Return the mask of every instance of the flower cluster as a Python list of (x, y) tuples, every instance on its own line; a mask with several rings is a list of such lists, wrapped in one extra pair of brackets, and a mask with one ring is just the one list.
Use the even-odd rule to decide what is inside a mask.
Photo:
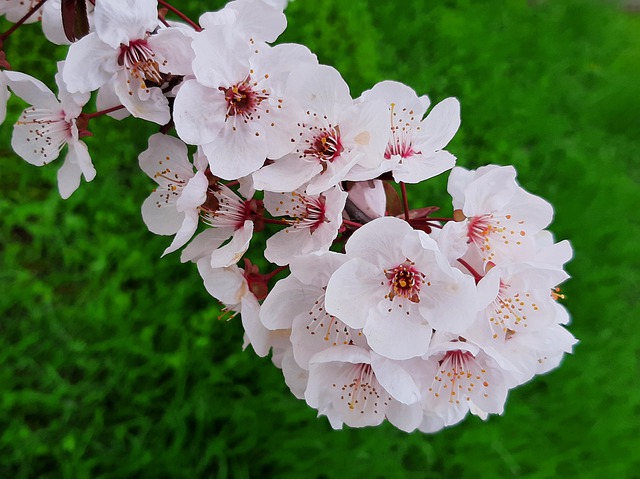
[[(337, 69), (319, 63), (315, 55), (300, 44), (273, 44), (286, 27), (285, 0), (233, 0), (220, 11), (204, 13), (196, 24), (164, 0), (116, 0), (76, 1), (71, 9), (57, 0), (22, 2), (7, 0), (0, 11), (19, 24), (39, 18), (48, 39), (69, 46), (67, 58), (58, 64), (58, 96), (30, 75), (7, 70), (0, 72), (0, 120), (4, 120), (9, 90), (30, 104), (15, 124), (11, 146), (27, 162), (40, 166), (55, 160), (64, 146), (69, 150), (57, 178), (63, 199), (97, 174), (82, 138), (90, 135), (89, 120), (103, 114), (119, 119), (129, 115), (161, 126), (139, 157), (140, 168), (157, 184), (142, 206), (142, 218), (152, 233), (173, 237), (164, 254), (179, 251), (182, 262), (195, 262), (208, 292), (241, 318), (247, 344), (261, 357), (271, 353), (292, 392), (328, 418), (333, 427), (377, 425), (386, 419), (402, 430), (432, 432), (460, 421), (470, 412), (483, 418), (503, 411), (508, 390), (557, 366), (576, 341), (564, 327), (569, 320), (558, 285), (568, 278), (563, 266), (573, 255), (568, 241), (555, 242), (547, 229), (554, 213), (550, 204), (519, 186), (514, 167), (490, 165), (471, 171), (455, 166), (456, 158), (445, 149), (460, 125), (459, 102), (451, 97), (430, 108), (430, 100), (400, 82), (382, 81), (355, 99)], [(420, 183), (448, 170), (453, 216), (434, 218), (435, 206), (409, 210), (406, 184)], [(245, 257), (255, 232), (268, 235), (263, 257), (278, 267), (264, 275)], [(82, 113), (94, 92), (99, 112)], [(167, 21), (166, 12), (175, 12), (185, 23)]]

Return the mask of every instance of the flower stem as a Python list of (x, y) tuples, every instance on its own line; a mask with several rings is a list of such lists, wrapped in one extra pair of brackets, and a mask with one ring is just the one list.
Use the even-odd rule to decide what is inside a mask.
[(179, 10), (164, 0), (158, 0), (158, 3), (166, 8), (179, 17), (191, 26), (198, 32), (202, 31), (202, 28), (196, 23)]
[(359, 228), (364, 225), (359, 223), (352, 221), (344, 219), (342, 220), (343, 224)]
[(118, 105), (116, 106), (102, 110), (92, 113), (84, 114), (84, 116), (87, 120), (113, 112), (121, 109), (125, 107), (122, 105)]
[(265, 217), (261, 219), (266, 223), (271, 224), (276, 224), (280, 225), (291, 226), (291, 223), (288, 222), (284, 220), (279, 220)]
[(475, 269), (464, 260), (460, 258), (460, 259), (456, 260), (465, 267), (473, 276), (475, 280), (476, 284), (484, 277), (478, 273)]
[(32, 8), (17, 22), (8, 30), (1, 35), (0, 36), (0, 42), (4, 41), (7, 38), (25, 22), (45, 4), (48, 0), (41, 0)]
[(403, 205), (405, 219), (408, 223), (410, 219), (408, 201), (407, 195), (406, 186), (404, 182), (399, 182), (400, 186), (402, 195)]

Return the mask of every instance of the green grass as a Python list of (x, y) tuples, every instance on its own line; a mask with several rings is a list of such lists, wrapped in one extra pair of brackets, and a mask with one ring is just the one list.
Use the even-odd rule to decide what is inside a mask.
[[(463, 125), (448, 149), (458, 156), (460, 166), (473, 167), (489, 163), (516, 164), (521, 184), (555, 204), (556, 217), (551, 230), (574, 243), (575, 259), (567, 266), (573, 278), (564, 287), (574, 323), (569, 328), (581, 342), (558, 369), (511, 392), (504, 415), (482, 422), (475, 417), (435, 435), (405, 434), (389, 426), (336, 431), (287, 390), (279, 370), (250, 351), (241, 352), (242, 333), (238, 320), (218, 321), (218, 307), (206, 293), (193, 265), (181, 265), (176, 254), (159, 259), (169, 240), (148, 233), (138, 208), (152, 187), (136, 163), (154, 127), (134, 120), (99, 119), (91, 126), (96, 136), (87, 140), (99, 176), (83, 186), (66, 202), (58, 198), (54, 165), (38, 169), (17, 158), (9, 149), (11, 125), (23, 105), (12, 100), (9, 117), (0, 132), (1, 190), (0, 197), (0, 477), (5, 478), (386, 478), (640, 478), (640, 335), (639, 331), (640, 237), (640, 19), (610, 6), (582, 0), (536, 1), (454, 1), (297, 0), (288, 8), (289, 27), (281, 40), (309, 45), (322, 62), (337, 66), (356, 95), (384, 78), (402, 81), (437, 101), (453, 95), (461, 101)], [(41, 41), (37, 25), (20, 31), (5, 44), (12, 65), (52, 83), (51, 55), (63, 58), (65, 49), (53, 51)], [(449, 211), (442, 177), (409, 190), (412, 206), (441, 205)], [(210, 3), (190, 1), (186, 9), (195, 18)]]

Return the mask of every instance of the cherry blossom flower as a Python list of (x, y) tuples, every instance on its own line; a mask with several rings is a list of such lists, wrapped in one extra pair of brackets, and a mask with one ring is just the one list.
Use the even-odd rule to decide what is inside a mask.
[(212, 268), (226, 267), (237, 263), (248, 248), (253, 233), (254, 225), (252, 221), (254, 202), (243, 200), (227, 186), (215, 181), (210, 186), (207, 192), (208, 199), (201, 207), (200, 216), (205, 224), (211, 227), (196, 236), (193, 240), (182, 252), (181, 261), (197, 261), (204, 257), (208, 258)]
[(224, 179), (231, 180), (245, 176), (259, 169), (264, 163), (266, 158), (280, 158), (292, 149), (288, 126), (296, 123), (300, 113), (298, 107), (282, 94), (284, 80), (293, 67), (309, 62), (315, 62), (315, 58), (308, 50), (292, 45), (282, 45), (272, 48), (265, 46), (255, 51), (226, 25), (200, 32), (192, 44), (196, 54), (193, 64), (195, 79), (187, 80), (175, 96), (174, 119), (179, 136), (188, 143), (200, 145), (209, 160), (211, 170), (214, 175)]
[(90, 92), (106, 85), (114, 90), (122, 105), (134, 116), (163, 125), (169, 122), (170, 116), (168, 101), (161, 89), (168, 75), (184, 75), (190, 73), (193, 54), (190, 46), (192, 38), (181, 28), (163, 28), (154, 33), (158, 27), (157, 0), (102, 0), (96, 3), (94, 18), (94, 31), (70, 46), (63, 78), (71, 92)]
[(312, 195), (325, 191), (347, 178), (354, 165), (375, 169), (382, 160), (382, 153), (386, 144), (385, 107), (382, 102), (362, 102), (354, 105), (347, 85), (336, 70), (326, 65), (299, 67), (290, 75), (287, 87), (287, 97), (295, 98), (306, 112), (303, 120), (293, 126), (290, 142), (297, 142), (294, 151), (253, 174), (256, 189), (279, 192), (293, 191), (307, 183), (306, 192)]
[(453, 244), (456, 240), (461, 244), (467, 243), (466, 248), (470, 263), (477, 257), (485, 265), (490, 262), (497, 265), (506, 263), (532, 260), (536, 253), (535, 236), (551, 222), (554, 210), (548, 202), (527, 192), (517, 184), (515, 168), (509, 166), (488, 165), (472, 172), (460, 167), (453, 168), (449, 178), (448, 190), (452, 197), (457, 222), (447, 222), (443, 232)]
[(43, 166), (56, 159), (64, 146), (68, 144), (68, 152), (64, 162), (57, 175), (59, 192), (63, 198), (67, 198), (79, 187), (81, 175), (88, 181), (94, 180), (96, 173), (85, 143), (81, 141), (77, 121), (84, 105), (89, 100), (89, 94), (72, 94), (67, 91), (60, 72), (63, 68), (63, 62), (59, 62), (56, 80), (59, 92), (59, 100), (49, 88), (37, 79), (23, 73), (10, 71), (4, 72), (8, 85), (14, 93), (32, 106), (23, 111), (14, 127), (12, 138), (12, 146), (15, 152), (28, 162), (37, 166)]
[(457, 423), (469, 411), (486, 419), (486, 413), (502, 414), (504, 408), (510, 379), (508, 373), (501, 368), (495, 360), (476, 345), (460, 337), (444, 334), (435, 334), (429, 351), (426, 355), (422, 373), (427, 380), (423, 386), (422, 404), (425, 409), (442, 417), (446, 426)]
[(326, 415), (334, 429), (340, 429), (343, 423), (353, 427), (378, 425), (386, 418), (397, 427), (408, 432), (418, 427), (422, 420), (422, 412), (419, 389), (412, 377), (402, 366), (400, 362), (392, 361), (366, 349), (350, 345), (343, 345), (317, 353), (311, 358), (309, 370), (308, 385), (304, 396), (310, 406), (318, 409), (319, 415)]
[[(430, 103), (427, 96), (418, 97), (410, 87), (394, 81), (384, 81), (377, 84), (370, 90), (363, 93), (361, 97), (362, 101), (380, 100), (388, 106), (388, 131), (390, 135), (384, 154), (385, 160), (376, 173), (368, 173), (369, 177), (374, 177), (385, 171), (391, 171), (395, 180), (399, 182), (417, 183), (438, 175), (452, 168), (455, 164), (455, 157), (443, 149), (454, 136), (460, 124), (460, 111), (459, 102), (454, 98), (448, 98), (434, 107), (427, 117), (422, 119)], [(356, 174), (353, 179), (363, 179), (360, 174)]]
[(327, 251), (338, 234), (338, 230), (342, 224), (342, 212), (345, 205), (347, 194), (341, 190), (338, 185), (319, 195), (307, 195), (299, 191), (295, 191), (291, 193), (277, 193), (265, 192), (264, 201), (264, 206), (269, 213), (277, 217), (284, 216), (291, 226), (281, 230), (267, 240), (265, 256), (268, 260), (279, 265), (287, 265), (294, 256), (320, 251)]
[(460, 332), (473, 322), (477, 310), (475, 285), (472, 277), (450, 267), (438, 248), (436, 242), (421, 231), (413, 230), (408, 223), (393, 217), (377, 218), (358, 229), (346, 243), (346, 252), (350, 259), (334, 273), (329, 281), (325, 300), (327, 310), (353, 328), (362, 329), (371, 348), (377, 353), (393, 359), (400, 360), (422, 355), (427, 352), (433, 329), (454, 332)]
[(176, 138), (158, 133), (150, 137), (148, 147), (139, 157), (139, 163), (142, 170), (159, 185), (142, 205), (142, 217), (152, 233), (163, 235), (175, 235), (174, 242), (163, 252), (163, 256), (178, 249), (189, 241), (197, 229), (201, 206), (207, 200), (208, 180), (205, 173), (207, 165), (206, 159), (201, 155), (196, 155), (195, 162), (196, 171), (194, 174), (194, 165), (189, 162), (187, 147), (182, 141)]

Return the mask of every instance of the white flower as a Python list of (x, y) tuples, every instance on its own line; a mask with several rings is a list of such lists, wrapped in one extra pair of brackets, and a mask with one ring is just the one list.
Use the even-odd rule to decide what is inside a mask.
[(347, 194), (341, 190), (338, 185), (319, 195), (307, 195), (299, 191), (295, 191), (291, 193), (277, 193), (265, 192), (264, 201), (264, 206), (269, 213), (275, 217), (285, 216), (292, 225), (276, 233), (268, 239), (264, 254), (266, 259), (279, 265), (288, 264), (293, 257), (318, 251), (327, 251), (338, 234), (338, 230), (342, 224), (342, 213), (346, 200)]
[(238, 179), (255, 171), (263, 165), (266, 158), (278, 158), (292, 150), (289, 131), (290, 125), (295, 125), (300, 113), (295, 104), (283, 96), (280, 87), (291, 69), (298, 66), (294, 62), (316, 61), (314, 57), (304, 48), (292, 45), (282, 45), (272, 48), (266, 46), (253, 52), (249, 45), (231, 31), (228, 26), (219, 26), (200, 32), (192, 44), (196, 54), (193, 67), (196, 78), (185, 82), (176, 95), (174, 117), (178, 134), (187, 143), (200, 145), (209, 160), (211, 170), (214, 175), (228, 180)]
[(52, 91), (37, 79), (19, 72), (4, 71), (7, 82), (14, 93), (32, 106), (23, 111), (13, 130), (12, 145), (15, 152), (28, 162), (37, 166), (42, 166), (56, 159), (64, 146), (68, 144), (68, 153), (62, 166), (58, 171), (58, 185), (61, 196), (66, 199), (79, 187), (81, 175), (88, 181), (94, 180), (96, 173), (85, 143), (79, 140), (79, 133), (76, 121), (82, 112), (82, 108), (89, 98), (89, 94), (71, 94), (67, 91), (60, 72), (64, 63), (59, 61), (56, 79), (59, 91), (59, 101)]
[(175, 235), (174, 242), (163, 252), (163, 256), (178, 249), (188, 242), (196, 231), (201, 207), (207, 198), (208, 182), (205, 172), (207, 164), (206, 159), (201, 155), (196, 155), (195, 164), (197, 170), (194, 174), (194, 166), (189, 162), (187, 147), (182, 141), (176, 138), (158, 133), (149, 138), (148, 149), (139, 155), (139, 163), (142, 170), (159, 185), (142, 205), (142, 217), (151, 232), (162, 235)]
[(392, 81), (384, 81), (377, 84), (370, 90), (363, 93), (361, 97), (362, 101), (380, 100), (388, 106), (387, 122), (389, 138), (384, 155), (385, 160), (377, 172), (392, 171), (394, 179), (399, 182), (416, 183), (434, 177), (455, 166), (455, 157), (443, 149), (454, 136), (460, 124), (460, 104), (454, 97), (444, 100), (434, 107), (427, 117), (422, 119), (429, 106), (429, 100), (427, 96), (418, 97), (414, 91), (406, 85)]
[(433, 329), (454, 332), (461, 332), (474, 320), (477, 309), (474, 279), (456, 269), (451, 268), (433, 240), (423, 232), (414, 230), (404, 221), (390, 216), (373, 220), (357, 230), (346, 243), (346, 252), (350, 259), (333, 274), (327, 286), (326, 303), (327, 310), (353, 328), (362, 328), (370, 346), (377, 353), (393, 359), (406, 359), (426, 354)]
[(306, 193), (317, 194), (329, 189), (348, 177), (349, 173), (356, 164), (366, 168), (375, 168), (380, 164), (386, 142), (385, 105), (380, 102), (365, 102), (354, 104), (347, 85), (335, 68), (324, 65), (309, 65), (292, 72), (287, 85), (286, 96), (295, 98), (305, 111), (305, 118), (292, 127), (290, 142), (297, 142), (294, 151), (253, 174), (256, 189), (280, 192), (294, 191), (307, 183)]
[(64, 73), (65, 80), (71, 92), (90, 92), (106, 85), (114, 90), (121, 103), (134, 116), (163, 125), (169, 122), (170, 116), (168, 101), (161, 88), (165, 80), (165, 74), (182, 75), (190, 73), (193, 54), (190, 47), (191, 37), (180, 28), (163, 28), (152, 34), (158, 26), (157, 0), (102, 0), (96, 3), (94, 18), (94, 31), (70, 46)]
[(456, 166), (449, 176), (448, 190), (452, 197), (455, 215), (459, 221), (446, 223), (442, 233), (451, 242), (467, 243), (468, 262), (474, 262), (476, 258), (484, 264), (490, 263), (499, 264), (533, 260), (537, 250), (535, 236), (551, 222), (553, 214), (553, 208), (548, 202), (527, 192), (517, 184), (515, 169), (511, 166), (500, 167), (495, 165), (489, 165), (472, 172)]
[(195, 237), (191, 243), (186, 247), (181, 256), (181, 262), (197, 261), (206, 256), (212, 268), (226, 267), (237, 263), (247, 250), (253, 233), (254, 223), (249, 219), (253, 216), (252, 202), (243, 200), (228, 187), (215, 181), (209, 188), (207, 193), (208, 197), (206, 203), (201, 206), (201, 219), (210, 227)]
[(457, 423), (468, 411), (486, 418), (486, 413), (502, 414), (508, 390), (509, 376), (493, 358), (488, 355), (476, 345), (462, 338), (436, 334), (429, 351), (426, 356), (422, 373), (426, 381), (423, 387), (423, 405), (426, 411), (437, 414), (444, 420), (445, 426)]
[(380, 424), (386, 417), (392, 424), (407, 432), (414, 430), (422, 420), (419, 389), (411, 376), (399, 363), (380, 356), (370, 350), (351, 345), (345, 345), (326, 350), (313, 356), (310, 362), (308, 383), (304, 398), (310, 406), (318, 409), (319, 414), (327, 416), (333, 428), (340, 429), (343, 423), (355, 428)]

